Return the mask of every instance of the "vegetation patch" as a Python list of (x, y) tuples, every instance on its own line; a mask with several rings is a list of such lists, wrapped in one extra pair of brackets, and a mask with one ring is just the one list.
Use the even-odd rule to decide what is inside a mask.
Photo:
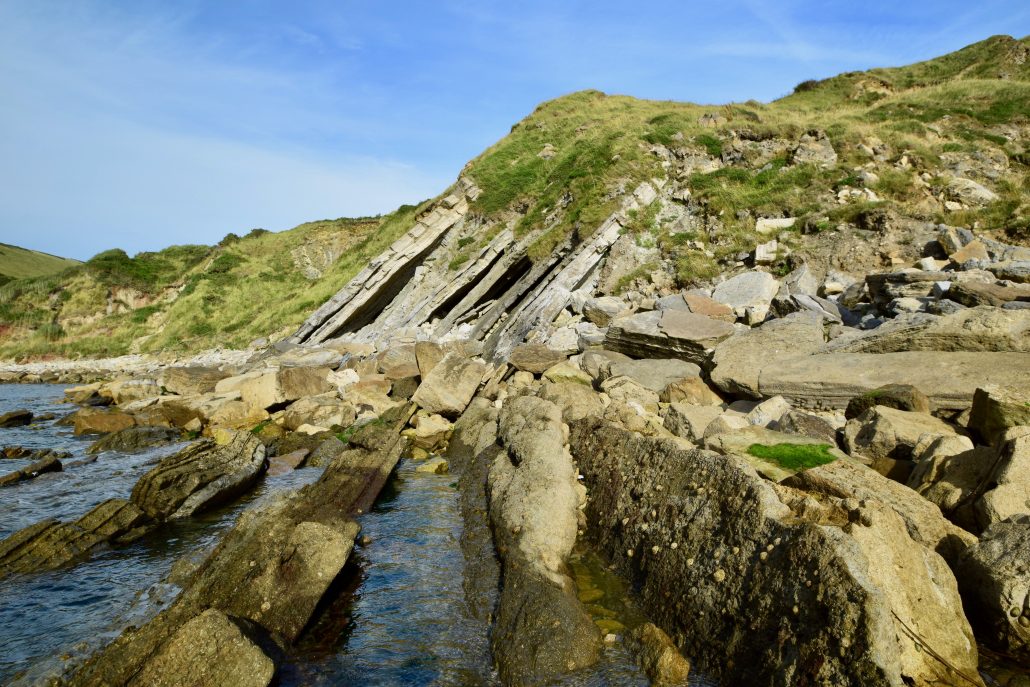
[(832, 462), (837, 458), (829, 451), (832, 447), (828, 444), (793, 444), (785, 443), (775, 445), (753, 444), (747, 449), (748, 454), (764, 460), (771, 461), (787, 469), (799, 471), (815, 467)]

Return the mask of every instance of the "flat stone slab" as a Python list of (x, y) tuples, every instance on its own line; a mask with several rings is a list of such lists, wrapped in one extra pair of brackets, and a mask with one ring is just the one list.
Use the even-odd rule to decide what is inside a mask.
[(992, 383), (1001, 388), (1030, 389), (1030, 353), (1008, 352), (896, 352), (880, 354), (856, 353), (818, 354), (780, 360), (762, 368), (758, 376), (758, 391), (765, 397), (782, 395), (798, 407), (836, 409), (844, 409), (849, 399), (888, 384), (910, 384), (924, 392), (937, 409), (960, 410), (971, 407), (975, 389)]

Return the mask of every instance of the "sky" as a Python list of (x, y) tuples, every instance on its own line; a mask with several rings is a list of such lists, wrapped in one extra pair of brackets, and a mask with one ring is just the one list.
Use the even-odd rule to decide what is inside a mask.
[(1030, 35), (1030, 4), (1024, 0), (843, 2), (788, 0), (521, 1), (243, 0), (0, 0), (0, 241), (82, 260), (114, 246), (132, 253), (185, 243), (214, 243), (230, 232), (241, 234), (257, 227), (279, 231), (309, 220), (378, 214), (437, 195), (453, 182), (467, 161), (504, 135), (542, 101), (585, 88), (646, 98), (713, 103), (780, 98), (802, 80), (932, 58), (995, 34)]

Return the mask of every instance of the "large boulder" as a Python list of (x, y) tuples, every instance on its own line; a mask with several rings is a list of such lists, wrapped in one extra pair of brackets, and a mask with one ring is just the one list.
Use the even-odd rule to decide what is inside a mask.
[(262, 650), (248, 638), (237, 624), (218, 610), (211, 608), (187, 622), (172, 635), (144, 665), (131, 684), (140, 686), (181, 687), (222, 687), (229, 684), (239, 687), (268, 687), (276, 674), (276, 665)]
[(1002, 440), (997, 461), (989, 479), (983, 486), (984, 492), (975, 505), (977, 523), (980, 528), (986, 528), (995, 523), (1015, 515), (1030, 513), (1030, 427), (1020, 427), (1009, 430)]
[(514, 348), (509, 359), (510, 364), (518, 370), (529, 372), (535, 374), (541, 374), (555, 365), (565, 360), (567, 356), (563, 353), (553, 350), (542, 344), (522, 344)]
[(1023, 302), (1030, 301), (1030, 284), (1020, 284), (1009, 286), (971, 282), (953, 283), (946, 293), (948, 299), (970, 307), (985, 306), (1001, 307), (1011, 302)]
[(697, 365), (677, 359), (647, 359), (612, 363), (609, 369), (611, 377), (622, 376), (629, 377), (642, 386), (658, 394), (664, 392), (669, 385), (688, 379), (699, 378), (701, 371)]
[(411, 400), (429, 413), (435, 413), (450, 418), (457, 418), (466, 408), (482, 382), (488, 370), (484, 363), (466, 358), (454, 352), (450, 352), (441, 360), (423, 380)]
[(603, 297), (591, 298), (586, 300), (583, 306), (583, 315), (592, 323), (600, 327), (606, 327), (617, 317), (627, 309), (626, 305), (621, 299), (611, 296), (605, 296)]
[(154, 520), (187, 517), (198, 511), (230, 499), (249, 489), (260, 478), (267, 466), (265, 446), (250, 432), (229, 433), (228, 440), (221, 444), (207, 440), (200, 441), (164, 459), (138, 481), (132, 492), (131, 501)]
[(929, 400), (921, 391), (910, 385), (890, 384), (870, 391), (849, 400), (844, 415), (849, 420), (858, 417), (873, 407), (878, 406), (926, 414), (932, 412)]
[(826, 351), (877, 353), (908, 351), (989, 351), (1030, 352), (1030, 313), (989, 307), (966, 308), (940, 317), (921, 313), (899, 316), (867, 331), (858, 331), (835, 340), (826, 346)]
[(794, 313), (783, 318), (769, 321), (754, 329), (729, 338), (717, 345), (713, 358), (714, 368), (710, 374), (714, 385), (724, 392), (754, 398), (761, 398), (763, 394), (759, 391), (759, 377), (764, 367), (774, 368), (780, 365), (783, 361), (814, 352), (824, 345), (826, 337), (821, 318), (809, 313)]
[(579, 522), (579, 509), (584, 496), (577, 481), (577, 472), (566, 444), (566, 432), (558, 406), (542, 399), (526, 396), (510, 399), (501, 410), (497, 435), (506, 450), (495, 457), (488, 476), (489, 508), (497, 549), (503, 564), (503, 582), (491, 641), (501, 677), (507, 684), (536, 684), (597, 662), (602, 644), (599, 630), (578, 600), (574, 583), (567, 573), (567, 560), (576, 541)]
[(977, 388), (974, 392), (968, 427), (979, 435), (985, 442), (994, 443), (1010, 428), (1020, 426), (1030, 426), (1030, 394), (1025, 386), (1017, 390), (1000, 388)]
[(276, 408), (305, 397), (318, 395), (336, 390), (327, 379), (331, 371), (327, 368), (296, 367), (271, 370), (247, 380), (239, 388), (241, 399), (251, 407), (266, 409)]
[(878, 405), (867, 410), (861, 415), (848, 421), (843, 433), (844, 447), (849, 454), (864, 456), (871, 459), (888, 458), (910, 460), (913, 456), (913, 450), (923, 435), (938, 436), (948, 436), (957, 433), (951, 426), (929, 414), (902, 410)]
[(170, 367), (164, 369), (160, 375), (159, 384), (171, 393), (186, 396), (204, 394), (214, 392), (216, 384), (221, 380), (230, 377), (229, 373), (212, 367), (194, 366)]
[(292, 431), (305, 424), (328, 428), (338, 425), (344, 427), (349, 427), (356, 420), (356, 412), (354, 407), (349, 403), (340, 399), (334, 392), (302, 398), (294, 402), (283, 413), (283, 426)]
[(735, 276), (716, 286), (712, 294), (712, 299), (732, 308), (736, 316), (750, 324), (760, 324), (768, 315), (772, 302), (779, 290), (779, 282), (769, 272), (751, 271)]
[[(971, 406), (975, 388), (989, 384), (1009, 388), (1030, 388), (1030, 354), (1023, 353), (925, 352), (900, 352), (880, 354), (850, 353), (831, 353), (787, 358), (773, 363), (762, 363), (760, 357), (755, 359), (758, 369), (742, 372), (743, 379), (759, 379), (758, 390), (762, 396), (784, 395), (794, 406), (812, 408), (845, 408), (850, 399), (888, 384), (906, 384), (921, 389), (937, 410), (963, 410)], [(721, 388), (734, 386), (737, 377), (735, 373), (728, 381), (715, 381)], [(712, 375), (715, 380), (718, 370)]]
[(840, 460), (800, 472), (786, 480), (784, 484), (810, 493), (827, 495), (838, 498), (877, 501), (891, 508), (901, 516), (912, 539), (942, 556), (953, 567), (964, 549), (977, 540), (974, 536), (945, 519), (937, 506), (922, 498), (911, 489), (885, 477), (870, 468), (850, 459)]
[(121, 431), (137, 424), (132, 416), (122, 411), (91, 408), (87, 407), (77, 411), (72, 415), (75, 435), (90, 434), (104, 434)]
[(24, 409), (20, 409), (5, 413), (0, 415), (0, 428), (7, 428), (25, 426), (31, 424), (34, 416), (32, 412)]
[(640, 313), (614, 320), (609, 327), (605, 341), (605, 348), (637, 358), (678, 358), (705, 368), (710, 367), (709, 360), (716, 345), (734, 333), (734, 326), (727, 322), (713, 319), (684, 310), (666, 310)]
[[(629, 576), (639, 591), (641, 603), (653, 622), (676, 640), (695, 664), (725, 684), (829, 684), (853, 687), (953, 684), (964, 677), (979, 686), (976, 646), (962, 612), (955, 581), (942, 558), (912, 538), (907, 523), (891, 508), (877, 503), (823, 496), (819, 501), (802, 492), (765, 481), (741, 458), (681, 447), (673, 441), (641, 437), (592, 417), (572, 424), (570, 444), (591, 495), (586, 508), (591, 536), (620, 572)], [(747, 616), (747, 632), (741, 632), (740, 618)], [(934, 655), (923, 649), (924, 643), (934, 647)]]
[(555, 404), (561, 411), (564, 422), (569, 422), (593, 415), (603, 414), (604, 407), (599, 394), (589, 387), (580, 383), (560, 382), (556, 383), (543, 383), (537, 393), (538, 397)]
[(980, 639), (994, 650), (1030, 662), (1030, 559), (1030, 514), (1021, 514), (993, 524), (981, 536), (979, 542), (968, 549), (963, 556), (956, 571), (959, 586), (969, 618)]
[(97, 391), (100, 395), (109, 397), (117, 406), (161, 395), (161, 387), (155, 379), (139, 379), (119, 380), (105, 384)]
[(723, 409), (717, 406), (707, 405), (696, 405), (680, 402), (672, 402), (663, 414), (664, 427), (677, 436), (684, 438), (696, 443), (702, 440), (709, 425), (723, 413)]

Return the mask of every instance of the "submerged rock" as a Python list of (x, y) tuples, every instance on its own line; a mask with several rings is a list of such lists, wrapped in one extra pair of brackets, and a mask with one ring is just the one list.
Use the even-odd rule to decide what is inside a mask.
[(134, 426), (107, 435), (92, 444), (87, 451), (90, 455), (106, 451), (135, 452), (152, 447), (170, 444), (183, 439), (180, 431), (169, 428), (145, 426)]
[[(127, 629), (113, 642), (95, 654), (70, 680), (70, 685), (129, 685), (145, 664), (160, 656), (161, 647), (201, 614), (213, 607), (236, 623), (242, 620), (272, 643), (287, 647), (298, 638), (321, 600), (346, 563), (360, 529), (351, 517), (369, 508), (404, 452), (405, 440), (397, 434), (411, 415), (411, 407), (394, 411), (379, 424), (359, 429), (352, 438), (353, 447), (333, 460), (317, 482), (262, 509), (245, 513), (213, 552), (183, 584), (183, 591), (172, 605), (141, 627)], [(197, 660), (199, 670), (220, 671), (217, 653)]]
[(55, 454), (50, 454), (25, 467), (0, 477), (0, 487), (12, 485), (22, 481), (30, 480), (44, 473), (57, 472), (62, 471), (63, 467), (61, 462)]
[(21, 409), (5, 413), (0, 415), (0, 428), (20, 427), (31, 424), (34, 414), (30, 411)]
[(127, 543), (141, 536), (153, 523), (149, 517), (133, 503), (122, 499), (111, 499), (100, 504), (76, 521), (68, 523), (62, 523), (55, 520), (45, 520), (18, 531), (0, 542), (0, 579), (12, 573), (21, 573), (56, 568), (89, 554), (94, 548), (107, 543)]

